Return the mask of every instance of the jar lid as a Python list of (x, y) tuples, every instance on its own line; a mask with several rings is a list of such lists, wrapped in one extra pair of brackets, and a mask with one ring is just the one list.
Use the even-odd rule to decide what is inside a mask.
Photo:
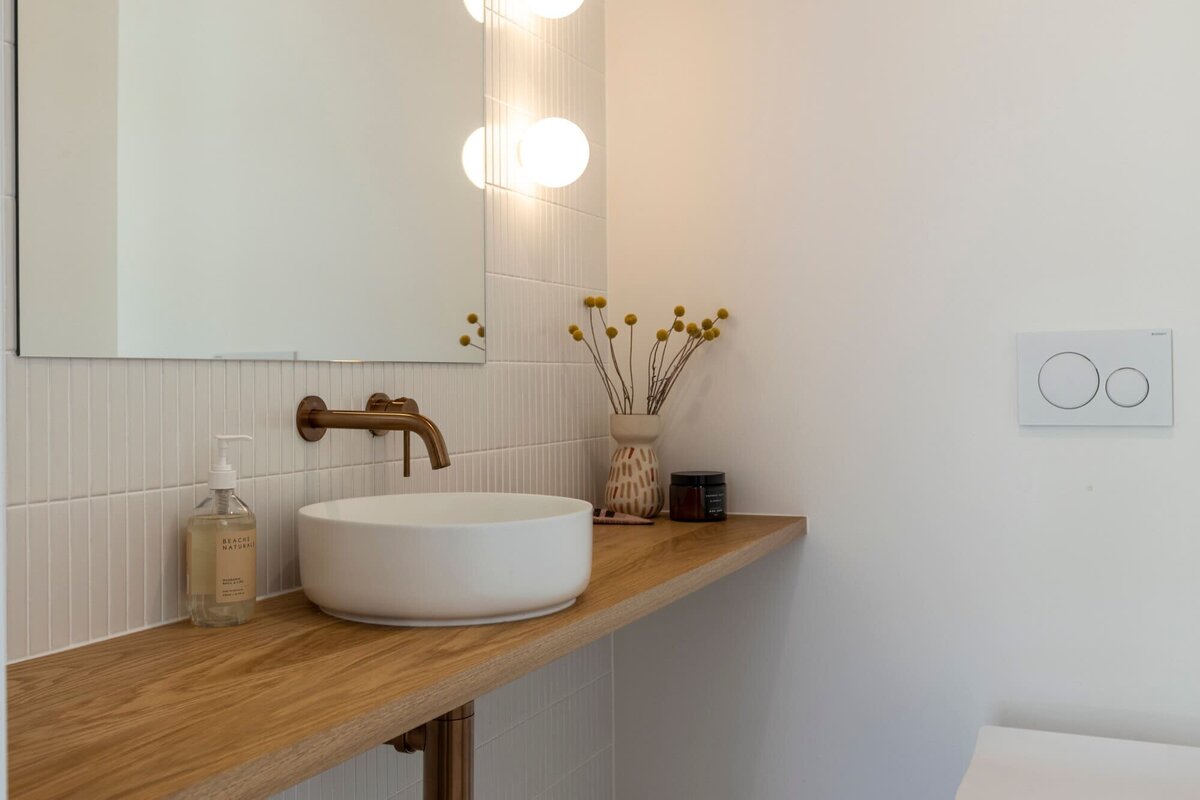
[(671, 473), (671, 479), (672, 485), (685, 486), (705, 486), (722, 485), (726, 483), (725, 473), (716, 471), (683, 471)]

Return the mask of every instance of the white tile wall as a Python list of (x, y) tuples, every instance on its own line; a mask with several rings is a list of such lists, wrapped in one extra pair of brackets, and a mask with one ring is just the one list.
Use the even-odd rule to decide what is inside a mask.
[[(585, 353), (567, 339), (565, 327), (581, 318), (580, 297), (606, 289), (603, 0), (590, 0), (566, 20), (546, 21), (528, 14), (521, 0), (488, 0), (485, 43), (489, 163), (487, 195), (487, 314), (489, 362), (485, 367), (458, 365), (20, 359), (15, 356), (13, 91), (14, 35), (11, 0), (3, 0), (4, 129), (0, 183), (0, 231), (7, 303), (4, 335), (8, 442), (7, 657), (17, 660), (175, 620), (181, 616), (180, 521), (203, 495), (212, 433), (249, 432), (256, 440), (240, 453), (241, 493), (260, 518), (259, 585), (265, 595), (297, 588), (295, 509), (318, 500), (388, 492), (456, 489), (542, 492), (595, 498), (607, 459), (606, 408)], [(482, 798), (611, 798), (612, 792), (611, 644), (607, 638), (484, 697), (477, 703), (477, 795)], [(301, 396), (320, 393), (333, 407), (360, 407), (372, 391), (414, 396), (443, 429), (453, 456), (451, 469), (432, 472), (422, 453), (409, 480), (400, 477), (399, 436), (374, 439), (364, 432), (333, 432), (318, 444), (306, 444), (295, 435), (291, 417)], [(514, 166), (515, 144), (524, 126), (543, 116), (567, 116), (582, 126), (592, 142), (592, 164), (574, 186), (551, 190), (525, 184)], [(283, 793), (284, 798), (420, 798), (420, 758), (377, 748)]]

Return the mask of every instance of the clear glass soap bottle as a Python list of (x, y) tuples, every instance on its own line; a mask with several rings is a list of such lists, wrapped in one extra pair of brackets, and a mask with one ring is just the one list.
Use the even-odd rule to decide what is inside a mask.
[(209, 473), (209, 494), (196, 508), (187, 523), (185, 548), (187, 580), (187, 607), (193, 624), (206, 627), (220, 627), (240, 624), (250, 620), (254, 609), (256, 594), (256, 519), (252, 512), (235, 494), (237, 474), (228, 463), (226, 450), (229, 440), (251, 440), (247, 435), (217, 435), (218, 458)]

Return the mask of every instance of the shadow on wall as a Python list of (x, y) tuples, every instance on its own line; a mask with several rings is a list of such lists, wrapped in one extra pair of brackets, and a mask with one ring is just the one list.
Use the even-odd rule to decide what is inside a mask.
[[(738, 737), (737, 752), (763, 754), (773, 750), (761, 739), (766, 731), (778, 727), (759, 723), (726, 728), (727, 720), (764, 720), (780, 712), (778, 698), (795, 676), (780, 674), (786, 630), (797, 622), (792, 617), (805, 544), (802, 540), (670, 607), (671, 625), (654, 624), (661, 611), (616, 633), (615, 641), (615, 668), (621, 702), (616, 705), (617, 758), (623, 765), (617, 775), (656, 775), (654, 764), (666, 749), (671, 751), (670, 763), (677, 763), (681, 753), (693, 764), (731, 762), (730, 737)], [(731, 769), (693, 770), (662, 777), (672, 797), (764, 797), (754, 783), (763, 772), (731, 764)], [(632, 731), (621, 723), (622, 709), (670, 708), (673, 718), (656, 721), (653, 730)], [(701, 669), (690, 669), (686, 654), (711, 653)], [(636, 792), (656, 790), (643, 786), (628, 794), (627, 800), (644, 800)], [(695, 774), (707, 776), (705, 786), (690, 786)], [(621, 685), (621, 676), (636, 674), (637, 680)], [(627, 797), (618, 784), (617, 797)], [(714, 774), (721, 783), (713, 786)]]

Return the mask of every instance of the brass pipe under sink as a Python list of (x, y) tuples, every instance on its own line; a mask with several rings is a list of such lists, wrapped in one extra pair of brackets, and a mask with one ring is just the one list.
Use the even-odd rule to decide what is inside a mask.
[(306, 396), (298, 406), (296, 416), (297, 429), (302, 438), (311, 442), (319, 441), (329, 428), (370, 430), (373, 435), (380, 436), (390, 431), (401, 431), (405, 432), (404, 453), (404, 476), (410, 475), (409, 433), (416, 433), (425, 444), (433, 470), (450, 466), (450, 459), (443, 435), (434, 422), (418, 412), (416, 402), (408, 397), (390, 401), (386, 394), (376, 393), (368, 400), (367, 410), (330, 410), (319, 396)]
[(473, 701), (438, 717), (431, 721), (388, 742), (398, 751), (408, 753), (423, 751), (423, 800), (469, 800), (473, 797), (474, 713)]

